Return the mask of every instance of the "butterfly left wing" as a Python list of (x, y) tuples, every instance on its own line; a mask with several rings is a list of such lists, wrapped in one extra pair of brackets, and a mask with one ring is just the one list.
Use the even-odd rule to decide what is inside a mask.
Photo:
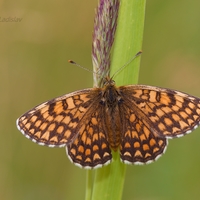
[(85, 116), (95, 100), (95, 98), (99, 98), (95, 89), (91, 88), (70, 93), (54, 99), (46, 102), (37, 106), (20, 117), (17, 121), (17, 126), (20, 131), (29, 139), (41, 145), (46, 145), (50, 147), (56, 147), (54, 146), (60, 147), (65, 146), (73, 141), (76, 137), (80, 128), (84, 122), (82, 120), (84, 116)]
[(70, 144), (66, 147), (67, 153), (68, 156), (71, 161), (71, 162), (80, 167), (88, 169), (93, 168), (97, 168), (110, 163), (112, 159), (111, 148), (110, 150), (108, 139), (108, 135), (106, 132), (104, 110), (104, 106), (100, 105), (102, 104), (97, 104), (97, 108), (89, 110), (89, 117), (88, 117), (84, 120), (84, 124), (82, 126), (79, 131), (76, 139)]

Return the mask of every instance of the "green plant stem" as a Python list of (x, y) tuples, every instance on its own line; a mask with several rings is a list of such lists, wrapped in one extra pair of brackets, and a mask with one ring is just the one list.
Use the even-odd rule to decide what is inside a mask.
[[(139, 52), (142, 48), (142, 44), (144, 25), (145, 10), (146, 0), (121, 0), (120, 9), (118, 20), (118, 24), (116, 34), (114, 46), (112, 55), (111, 66), (111, 75), (127, 62)], [(116, 83), (117, 85), (136, 84), (138, 81), (140, 61), (141, 56), (139, 56), (119, 73), (115, 78)]]
[(85, 200), (91, 200), (92, 196), (91, 198), (92, 195), (92, 191), (93, 181), (92, 182), (93, 178), (93, 170), (87, 170), (86, 177), (86, 189)]
[[(118, 18), (118, 22), (116, 34), (115, 41), (112, 52), (111, 67), (111, 75), (131, 59), (138, 52), (142, 49), (142, 43), (144, 23), (145, 9), (146, 0), (121, 0), (120, 9)], [(95, 170), (95, 173), (93, 189), (92, 190), (88, 183), (88, 195), (86, 195), (86, 200), (120, 200), (122, 196), (123, 188), (125, 177), (126, 166), (120, 160), (119, 152), (113, 152), (113, 162), (109, 165), (99, 169)], [(139, 56), (119, 73), (114, 77), (117, 85), (136, 84), (138, 80), (139, 69), (140, 61), (141, 56)], [(92, 178), (91, 175), (92, 172), (88, 172), (88, 178)], [(88, 182), (91, 183), (91, 181)]]

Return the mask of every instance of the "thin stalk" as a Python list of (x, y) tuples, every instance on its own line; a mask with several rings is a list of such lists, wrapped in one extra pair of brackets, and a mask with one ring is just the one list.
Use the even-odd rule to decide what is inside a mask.
[[(144, 24), (145, 8), (146, 0), (120, 0), (120, 8), (118, 16), (117, 27), (113, 49), (112, 48), (110, 71), (111, 76), (122, 66), (126, 63), (139, 52), (142, 48), (142, 43)], [(96, 170), (95, 171), (93, 186), (88, 186), (89, 192), (91, 196), (86, 200), (121, 200), (123, 191), (123, 187), (125, 178), (126, 166), (120, 160), (119, 152), (113, 152), (113, 162), (109, 165)], [(141, 56), (136, 58), (126, 67), (116, 75), (115, 80), (117, 85), (136, 84), (138, 80), (140, 61)], [(97, 64), (99, 56), (96, 56), (96, 59), (93, 59), (93, 63)], [(109, 63), (109, 61), (106, 62)]]

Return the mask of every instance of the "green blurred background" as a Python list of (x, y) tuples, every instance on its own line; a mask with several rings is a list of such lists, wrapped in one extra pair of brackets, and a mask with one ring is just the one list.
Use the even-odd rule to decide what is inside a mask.
[[(70, 0), (60, 1), (14, 1), (9, 0), (0, 2), (0, 19), (11, 17), (22, 18), (22, 22), (0, 22), (0, 91), (1, 95), (0, 102), (1, 107), (0, 114), (0, 132), (1, 136), (0, 159), (0, 199), (5, 200), (55, 200), (69, 199), (74, 200), (84, 199), (85, 191), (86, 171), (72, 165), (66, 156), (64, 148), (54, 149), (40, 146), (26, 139), (16, 128), (15, 121), (19, 116), (36, 105), (52, 98), (75, 90), (92, 87), (92, 75), (86, 71), (68, 64), (67, 60), (72, 59), (84, 66), (92, 69), (91, 58), (91, 48), (94, 14), (97, 1), (74, 1)], [(190, 1), (185, 0), (179, 1), (170, 1), (153, 0), (147, 1), (145, 26), (141, 67), (139, 83), (171, 88), (187, 92), (200, 97), (200, 1), (196, 0)], [(170, 140), (168, 149), (164, 156), (154, 163), (146, 166), (128, 166), (126, 176), (123, 196), (123, 200), (130, 200), (134, 199), (141, 200), (178, 199), (200, 199), (200, 128), (190, 135), (179, 139)]]

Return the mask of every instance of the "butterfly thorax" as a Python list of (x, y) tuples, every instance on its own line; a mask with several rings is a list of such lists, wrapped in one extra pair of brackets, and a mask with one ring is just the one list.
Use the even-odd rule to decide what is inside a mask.
[(110, 146), (113, 150), (117, 150), (119, 146), (120, 142), (121, 128), (121, 124), (119, 110), (119, 105), (122, 101), (122, 99), (118, 90), (116, 86), (115, 87), (115, 83), (112, 79), (108, 78), (107, 78), (105, 83), (104, 84), (103, 92), (102, 93), (101, 104), (105, 107), (104, 111), (105, 119), (105, 123), (107, 131), (106, 130), (109, 141)]

